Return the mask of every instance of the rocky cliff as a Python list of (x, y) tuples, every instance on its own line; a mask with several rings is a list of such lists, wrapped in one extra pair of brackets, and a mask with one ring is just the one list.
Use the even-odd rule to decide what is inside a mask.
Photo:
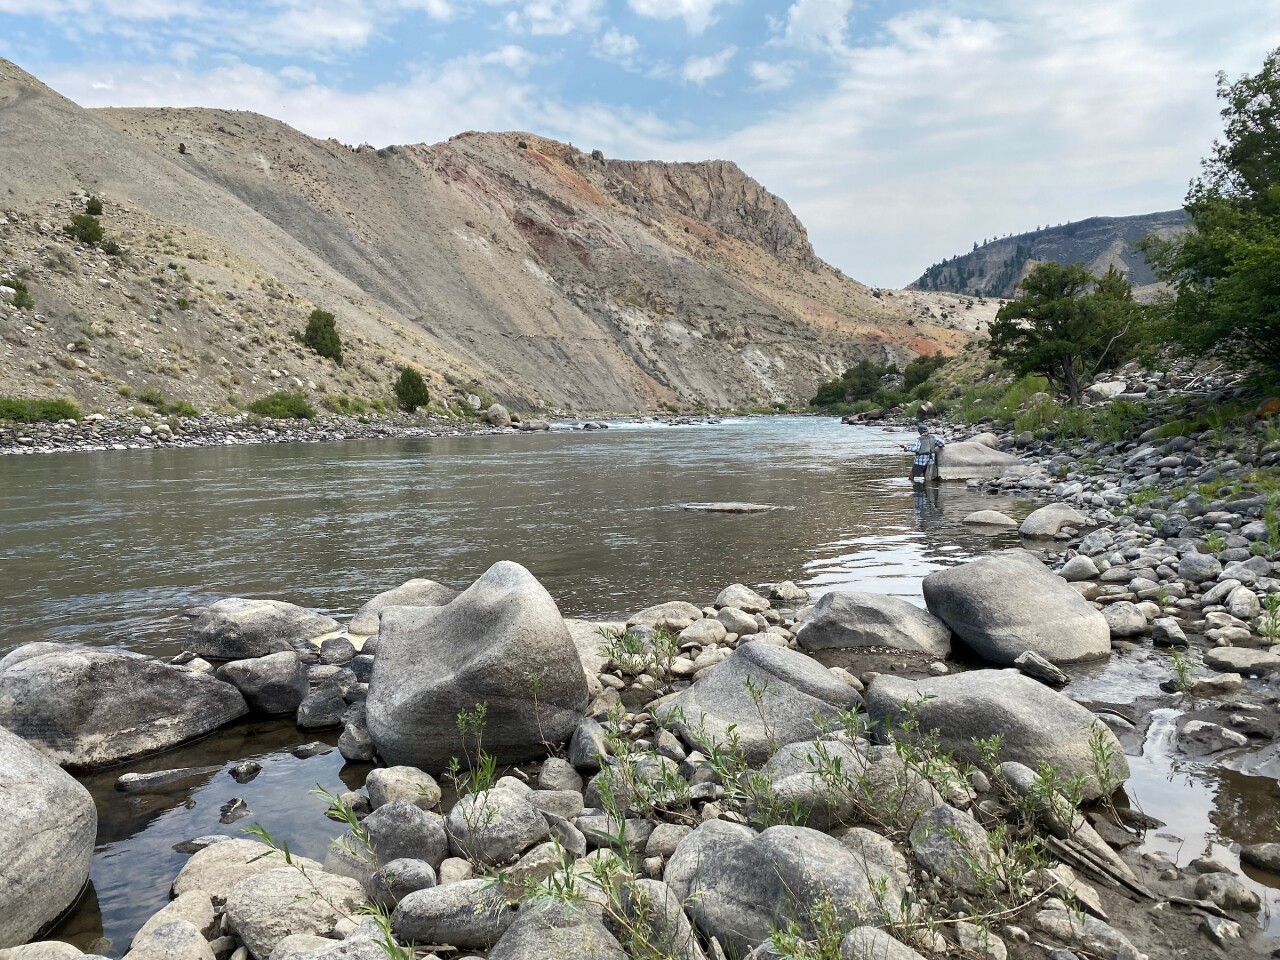
[[(0, 301), (0, 327), (6, 342), (0, 394), (74, 395), (90, 405), (117, 409), (145, 390), (225, 408), (285, 384), (315, 395), (385, 396), (399, 364), (414, 363), (429, 376), (435, 396), (475, 390), (518, 407), (634, 412), (662, 405), (736, 407), (798, 400), (859, 357), (902, 360), (919, 352), (951, 351), (970, 335), (945, 297), (925, 310), (867, 288), (820, 261), (789, 207), (731, 162), (673, 163), (618, 161), (527, 133), (464, 133), (441, 144), (356, 148), (307, 136), (277, 121), (251, 113), (201, 109), (82, 110), (7, 61), (0, 60), (0, 170), (6, 274), (23, 278), (36, 303), (30, 311)], [(335, 313), (346, 350), (344, 368), (318, 359), (290, 337), (316, 305)], [(60, 228), (83, 207), (86, 194), (103, 198), (102, 226), (119, 253), (74, 243)]]

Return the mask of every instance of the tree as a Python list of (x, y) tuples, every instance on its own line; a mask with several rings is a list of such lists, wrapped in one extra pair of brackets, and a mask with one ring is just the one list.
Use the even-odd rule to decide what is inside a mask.
[(72, 215), (70, 223), (63, 227), (64, 232), (71, 236), (78, 242), (92, 246), (103, 240), (103, 231), (100, 221), (95, 217), (86, 213)]
[(343, 356), (341, 340), (336, 327), (335, 317), (332, 313), (316, 308), (310, 314), (307, 328), (300, 338), (301, 342), (320, 356), (331, 359), (341, 367), (343, 360)]
[(103, 212), (103, 206), (102, 201), (97, 197), (91, 196), (86, 199), (85, 212), (91, 216), (101, 216)]
[(1213, 142), (1211, 155), (1202, 161), (1202, 174), (1191, 185), (1184, 204), (1192, 227), (1184, 236), (1171, 240), (1147, 237), (1140, 246), (1163, 280), (1172, 286), (1175, 297), (1161, 306), (1167, 335), (1194, 353), (1214, 352), (1240, 361), (1260, 363), (1272, 370), (1280, 368), (1280, 47), (1268, 54), (1259, 73), (1228, 83), (1226, 75), (1219, 73), (1217, 95), (1223, 102), (1224, 138)]
[(1080, 403), (1083, 388), (1097, 372), (1124, 359), (1133, 342), (1137, 311), (1128, 282), (1113, 266), (1101, 279), (1093, 277), (1080, 262), (1066, 267), (1052, 261), (1037, 265), (1019, 286), (1020, 296), (1001, 307), (990, 327), (990, 353), (1006, 361), (1020, 375), (1038, 373), (1066, 392), (1072, 405)]
[(404, 367), (393, 387), (397, 402), (401, 409), (410, 413), (414, 412), (417, 408), (426, 406), (430, 399), (428, 388), (423, 378), (414, 368)]

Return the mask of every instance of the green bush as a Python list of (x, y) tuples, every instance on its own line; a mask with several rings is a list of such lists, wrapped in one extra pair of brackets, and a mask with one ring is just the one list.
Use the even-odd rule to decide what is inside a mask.
[(330, 359), (341, 366), (343, 362), (343, 354), (341, 340), (337, 330), (335, 318), (332, 313), (316, 308), (311, 312), (306, 330), (297, 339), (319, 356)]
[(418, 408), (427, 406), (430, 400), (429, 391), (423, 378), (417, 371), (409, 367), (404, 367), (393, 387), (394, 393), (398, 404), (402, 410), (412, 413)]
[(185, 417), (196, 417), (200, 415), (200, 410), (191, 403), (187, 401), (177, 401), (169, 405), (164, 412), (174, 415)]
[(190, 301), (184, 297), (178, 297), (175, 302), (177, 307), (180, 311), (186, 311), (190, 309), (191, 305)]
[(82, 418), (82, 414), (77, 404), (70, 399), (48, 399), (0, 397), (0, 420), (5, 420), (30, 423)]
[(8, 282), (15, 290), (12, 300), (14, 306), (20, 309), (30, 310), (34, 309), (35, 303), (26, 285), (22, 280), (15, 279)]
[(103, 212), (103, 205), (101, 199), (90, 195), (85, 204), (85, 214), (96, 217), (101, 216)]
[(100, 249), (108, 255), (117, 257), (122, 255), (124, 251), (118, 242), (113, 239), (107, 238), (100, 245)]
[(296, 392), (276, 391), (252, 402), (248, 407), (251, 412), (263, 417), (278, 419), (311, 419), (316, 416), (316, 412), (303, 395)]
[(336, 413), (356, 416), (366, 414), (370, 408), (369, 404), (363, 397), (341, 394), (330, 394), (322, 398), (322, 404), (329, 410)]
[(78, 242), (93, 246), (102, 241), (103, 237), (103, 232), (101, 224), (98, 219), (86, 213), (73, 215), (70, 223), (64, 226), (63, 231), (71, 236)]
[[(922, 355), (915, 358), (908, 364), (903, 373), (904, 379), (904, 389), (916, 396), (914, 391), (925, 383), (934, 373), (947, 363), (948, 358), (939, 353), (931, 355)], [(925, 395), (916, 399), (927, 399)]]

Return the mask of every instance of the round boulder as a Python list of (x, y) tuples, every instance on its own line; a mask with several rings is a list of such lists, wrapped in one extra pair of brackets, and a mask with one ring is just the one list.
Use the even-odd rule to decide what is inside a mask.
[(257, 960), (268, 960), (277, 944), (287, 936), (299, 934), (331, 936), (340, 920), (354, 915), (366, 900), (363, 888), (354, 880), (315, 870), (301, 871), (292, 866), (274, 868), (247, 878), (238, 883), (227, 898), (226, 915), (230, 927)]
[(192, 624), (190, 629), (189, 648), (198, 656), (219, 660), (232, 660), (265, 656), (270, 653), (272, 644), (278, 641), (308, 640), (339, 630), (340, 624), (332, 618), (286, 602), (262, 599), (226, 598), (208, 606)]
[(236, 687), (244, 697), (250, 708), (256, 712), (274, 716), (278, 715), (295, 714), (308, 694), (309, 680), (306, 668), (295, 652), (285, 651), (257, 658), (227, 662), (217, 670), (216, 676)]
[(1034, 538), (1054, 537), (1063, 526), (1081, 527), (1091, 523), (1088, 517), (1066, 504), (1051, 504), (1034, 511), (1024, 519), (1018, 530), (1023, 537)]
[(823, 594), (796, 634), (796, 643), (805, 650), (878, 646), (942, 657), (951, 651), (951, 632), (947, 625), (930, 613), (896, 597), (880, 594), (844, 591)]
[(360, 607), (350, 621), (348, 628), (352, 635), (369, 635), (378, 633), (381, 611), (392, 606), (431, 607), (446, 605), (458, 595), (456, 591), (433, 580), (422, 578), (416, 578), (407, 581), (399, 586), (379, 594)]

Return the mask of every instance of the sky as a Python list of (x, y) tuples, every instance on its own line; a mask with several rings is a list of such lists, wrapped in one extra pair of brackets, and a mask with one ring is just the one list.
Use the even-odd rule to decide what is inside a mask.
[(83, 106), (199, 106), (254, 110), (283, 120), (312, 136), (373, 144), (437, 142), (464, 130), (526, 130), (627, 159), (732, 160), (787, 202), (806, 225), (818, 255), (858, 280), (877, 286), (903, 286), (929, 266), (989, 238), (1097, 215), (1128, 215), (1176, 208), (1221, 127), (1215, 75), (1257, 72), (1266, 54), (1280, 45), (1280, 4), (1273, 0), (467, 0), (0, 0), (0, 53)]

